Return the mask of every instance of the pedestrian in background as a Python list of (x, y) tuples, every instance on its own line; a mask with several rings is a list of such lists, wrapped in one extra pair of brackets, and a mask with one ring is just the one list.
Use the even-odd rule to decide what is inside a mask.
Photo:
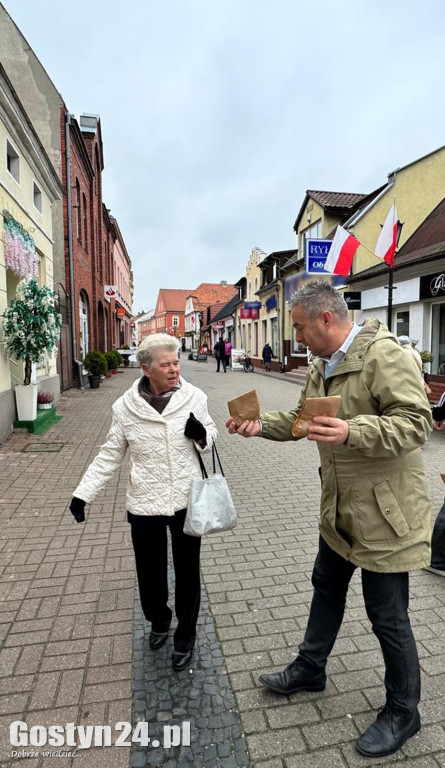
[(271, 370), (271, 363), (273, 355), (272, 349), (269, 343), (266, 343), (263, 348), (262, 353), (262, 357), (264, 368), (267, 372)]
[[(445, 498), (442, 506), (436, 518), (433, 529), (432, 538), (432, 546), (431, 563), (425, 569), (437, 575), (445, 577)], [(432, 410), (433, 422), (434, 428), (439, 431), (445, 431), (445, 391), (437, 404)]]
[(230, 361), (231, 355), (232, 345), (229, 339), (227, 337), (224, 341), (225, 347), (225, 360), (226, 368), (230, 368)]
[(136, 353), (144, 375), (112, 405), (112, 424), (105, 443), (91, 464), (74, 492), (70, 509), (78, 523), (85, 521), (85, 504), (93, 502), (120, 470), (128, 448), (130, 461), (130, 473), (127, 486), (127, 518), (130, 523), (141, 603), (145, 617), (151, 624), (149, 643), (151, 649), (158, 650), (167, 639), (173, 612), (168, 604), (167, 559), (167, 531), (170, 530), (175, 576), (175, 607), (178, 623), (174, 634), (173, 669), (180, 672), (190, 663), (196, 635), (196, 626), (200, 604), (200, 538), (184, 534), (183, 529), (191, 480), (202, 477), (197, 452), (208, 451), (217, 436), (216, 427), (207, 410), (207, 397), (202, 391), (180, 377), (177, 339), (166, 334), (155, 334), (144, 339)]
[(315, 356), (297, 407), (287, 413), (264, 413), (255, 421), (245, 422), (237, 429), (232, 418), (227, 421), (228, 432), (280, 441), (293, 440), (292, 428), (306, 398), (341, 395), (339, 418), (316, 416), (308, 424), (308, 439), (317, 442), (320, 456), (322, 487), (319, 548), (312, 575), (314, 591), (306, 631), (296, 659), (282, 672), (260, 675), (260, 681), (275, 693), (288, 695), (302, 690), (323, 691), (326, 684), (326, 664), (343, 620), (349, 583), (356, 568), (361, 568), (363, 596), (368, 617), (382, 650), (385, 668), (386, 703), (374, 722), (357, 741), (357, 750), (366, 756), (379, 757), (392, 754), (419, 730), (420, 669), (416, 645), (408, 616), (409, 571), (422, 568), (430, 563), (430, 506), (423, 468), (421, 448), (431, 431), (431, 412), (419, 377), (397, 340), (378, 319), (369, 319), (361, 326), (351, 323), (344, 298), (329, 283), (317, 281), (302, 288), (293, 298), (292, 320), (298, 341), (309, 347)]
[(421, 356), (417, 349), (413, 347), (410, 337), (406, 335), (403, 335), (397, 338), (404, 351), (408, 354), (415, 364), (419, 372), (425, 392), (427, 395), (431, 394), (431, 390), (424, 378), (423, 373), (423, 364)]
[(223, 371), (226, 372), (225, 346), (225, 342), (221, 336), (216, 343), (214, 347), (214, 351), (217, 363), (216, 372), (220, 372), (220, 368), (221, 362), (223, 367)]

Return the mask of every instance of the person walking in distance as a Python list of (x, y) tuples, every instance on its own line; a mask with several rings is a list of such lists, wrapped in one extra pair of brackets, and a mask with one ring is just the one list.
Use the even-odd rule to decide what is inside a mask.
[(392, 754), (419, 730), (420, 669), (416, 645), (408, 615), (409, 571), (423, 568), (430, 563), (430, 506), (423, 469), (421, 446), (430, 434), (432, 423), (430, 408), (418, 372), (394, 336), (378, 319), (368, 319), (360, 326), (351, 322), (345, 300), (331, 285), (323, 281), (317, 281), (304, 287), (293, 297), (292, 320), (297, 341), (309, 347), (314, 357), (297, 407), (287, 413), (274, 412), (261, 414), (259, 420), (244, 423), (237, 429), (232, 418), (227, 421), (228, 432), (246, 437), (258, 436), (275, 441), (292, 440), (292, 426), (306, 398), (341, 395), (339, 417), (316, 416), (309, 422), (307, 439), (317, 442), (321, 463), (322, 484), (319, 547), (312, 574), (313, 596), (306, 630), (296, 659), (283, 671), (259, 676), (262, 684), (276, 693), (288, 695), (302, 690), (323, 691), (326, 684), (326, 665), (343, 619), (349, 582), (356, 568), (361, 569), (363, 595), (368, 618), (381, 647), (385, 668), (386, 703), (374, 722), (358, 739), (356, 746), (360, 753), (374, 758)]
[(225, 359), (226, 369), (231, 367), (230, 366), (230, 361), (231, 355), (232, 345), (228, 337), (224, 340), (225, 348)]
[(271, 363), (273, 355), (272, 349), (269, 343), (266, 343), (263, 348), (262, 355), (263, 363), (265, 371), (270, 372), (271, 368)]
[(127, 519), (130, 524), (142, 610), (151, 627), (149, 645), (152, 650), (159, 650), (167, 640), (173, 610), (168, 606), (167, 556), (167, 532), (170, 531), (175, 577), (175, 609), (178, 622), (174, 635), (173, 668), (177, 672), (185, 669), (191, 661), (200, 604), (200, 538), (184, 534), (183, 529), (191, 481), (202, 476), (197, 453), (209, 450), (217, 436), (216, 427), (207, 410), (207, 397), (202, 391), (180, 377), (177, 339), (166, 334), (156, 334), (144, 338), (136, 354), (144, 374), (112, 406), (112, 423), (107, 439), (74, 491), (70, 509), (77, 522), (85, 521), (85, 504), (92, 502), (119, 471), (128, 449), (130, 462), (130, 473), (127, 486)]
[(226, 372), (225, 346), (225, 342), (221, 336), (216, 343), (214, 349), (215, 354), (217, 362), (216, 372), (220, 372), (220, 368), (221, 362), (223, 367), (223, 371)]

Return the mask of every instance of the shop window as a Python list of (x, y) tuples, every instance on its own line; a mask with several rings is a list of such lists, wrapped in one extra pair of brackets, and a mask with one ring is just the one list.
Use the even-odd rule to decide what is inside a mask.
[(409, 316), (410, 314), (408, 309), (403, 311), (398, 311), (396, 314), (396, 334), (398, 337), (404, 335), (409, 336)]
[(434, 359), (431, 365), (431, 373), (436, 374), (445, 375), (445, 303), (433, 305), (432, 312), (432, 338), (431, 351), (434, 356)]
[(278, 334), (278, 321), (276, 316), (275, 318), (271, 318), (270, 322), (271, 334), (271, 346), (273, 351), (273, 355), (279, 357)]

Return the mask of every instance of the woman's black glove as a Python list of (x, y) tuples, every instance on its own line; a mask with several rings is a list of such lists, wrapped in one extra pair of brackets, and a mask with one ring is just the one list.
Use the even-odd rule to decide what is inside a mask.
[(190, 413), (190, 415), (187, 421), (185, 426), (184, 435), (188, 438), (193, 440), (197, 442), (205, 441), (206, 437), (206, 430), (202, 423), (194, 417), (194, 413)]
[(71, 512), (78, 523), (85, 522), (85, 511), (84, 513), (86, 503), (85, 501), (76, 497), (73, 497), (69, 506)]

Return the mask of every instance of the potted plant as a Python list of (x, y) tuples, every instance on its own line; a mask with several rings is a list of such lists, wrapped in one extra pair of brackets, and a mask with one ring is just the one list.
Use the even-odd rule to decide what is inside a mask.
[(121, 365), (123, 364), (123, 359), (121, 355), (118, 350), (114, 350), (114, 353), (116, 357), (117, 363), (117, 368)]
[(127, 351), (128, 349), (128, 354), (124, 354), (120, 356), (123, 358), (123, 363), (124, 367), (129, 367), (131, 351), (129, 346), (130, 345), (126, 344), (121, 347), (122, 352), (123, 350)]
[(88, 352), (83, 361), (84, 366), (88, 372), (88, 376), (90, 385), (90, 388), (99, 388), (101, 376), (104, 375), (107, 369), (107, 362), (105, 357), (100, 351), (92, 351)]
[(37, 417), (37, 383), (31, 384), (32, 364), (49, 358), (56, 349), (56, 343), (60, 335), (61, 316), (56, 309), (57, 297), (48, 286), (39, 286), (37, 279), (33, 278), (21, 280), (16, 289), (16, 296), (3, 314), (3, 343), (10, 354), (17, 359), (24, 359), (24, 383), (15, 387), (18, 421), (31, 421)]
[(37, 395), (37, 410), (47, 410), (52, 408), (52, 404), (54, 396), (52, 392), (47, 392), (39, 391)]
[(118, 363), (117, 356), (116, 358), (116, 353), (113, 351), (109, 351), (105, 353), (105, 356), (110, 373), (117, 373)]

